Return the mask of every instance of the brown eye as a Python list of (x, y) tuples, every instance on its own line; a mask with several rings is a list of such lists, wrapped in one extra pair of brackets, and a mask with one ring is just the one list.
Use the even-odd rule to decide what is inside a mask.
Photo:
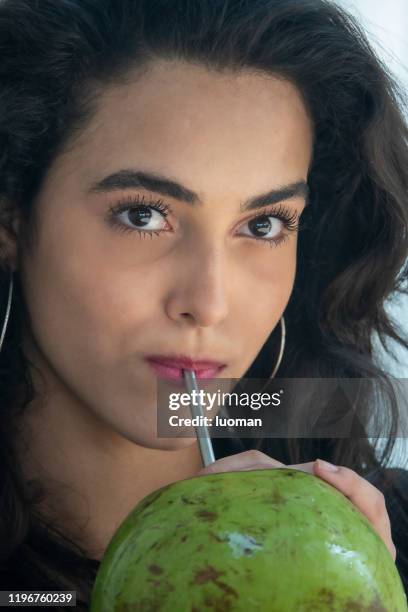
[(265, 215), (252, 219), (248, 222), (248, 226), (250, 230), (255, 237), (262, 238), (268, 238), (268, 236), (272, 231), (272, 236), (269, 236), (271, 238), (276, 236), (279, 232), (279, 221), (278, 224), (278, 228), (274, 230), (274, 224), (271, 217)]
[(125, 211), (132, 224), (142, 227), (148, 225), (152, 217), (152, 211), (146, 206), (139, 206), (139, 207)]
[(138, 227), (144, 231), (155, 232), (164, 230), (166, 226), (166, 221), (161, 212), (153, 209), (148, 206), (137, 206), (128, 208), (117, 214), (117, 221), (125, 225), (130, 230), (134, 229), (137, 231)]
[(157, 235), (166, 230), (167, 223), (166, 218), (168, 215), (169, 207), (163, 204), (161, 200), (154, 202), (146, 201), (142, 198), (137, 197), (123, 202), (109, 208), (108, 221), (113, 228), (125, 232), (127, 231), (145, 234)]
[(243, 226), (247, 226), (249, 231), (242, 234), (247, 236), (264, 244), (269, 244), (269, 246), (277, 246), (283, 243), (289, 238), (289, 234), (296, 232), (299, 228), (299, 213), (281, 205), (277, 209), (275, 208), (259, 213), (242, 224)]

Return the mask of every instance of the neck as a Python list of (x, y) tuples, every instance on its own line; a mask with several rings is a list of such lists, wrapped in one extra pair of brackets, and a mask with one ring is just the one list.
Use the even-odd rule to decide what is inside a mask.
[(193, 441), (191, 445), (177, 450), (168, 450), (147, 448), (130, 441), (112, 430), (90, 421), (89, 411), (81, 411), (79, 406), (74, 406), (67, 397), (54, 395), (53, 399), (40, 402), (36, 400), (27, 406), (21, 419), (21, 426), (16, 441), (16, 452), (22, 468), (25, 481), (38, 480), (45, 491), (45, 497), (37, 509), (41, 516), (56, 523), (59, 529), (81, 546), (90, 558), (101, 559), (109, 541), (120, 524), (139, 501), (153, 491), (173, 482), (195, 476), (202, 466), (201, 458), (197, 441)]

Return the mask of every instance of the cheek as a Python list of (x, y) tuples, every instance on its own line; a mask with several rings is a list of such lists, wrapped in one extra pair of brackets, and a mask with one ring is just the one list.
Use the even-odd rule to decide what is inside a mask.
[(51, 360), (72, 359), (80, 355), (83, 363), (107, 366), (119, 363), (127, 353), (135, 350), (135, 338), (130, 336), (129, 328), (135, 329), (146, 319), (154, 301), (155, 289), (154, 278), (146, 274), (146, 267), (134, 257), (134, 264), (124, 269), (106, 248), (102, 248), (103, 243), (94, 235), (78, 233), (78, 224), (74, 231), (70, 231), (70, 223), (63, 226), (44, 227), (34, 253), (22, 259), (20, 266), (27, 305), (34, 337)]
[(267, 327), (271, 328), (284, 310), (292, 292), (296, 271), (296, 243), (292, 236), (286, 245), (275, 247), (261, 245), (248, 251), (240, 260), (240, 274), (246, 279), (243, 303), (247, 309), (249, 300), (249, 318), (254, 326)]
[(243, 358), (241, 364), (242, 375), (254, 360), (272, 331), (279, 323), (280, 318), (284, 312), (291, 295), (296, 271), (296, 249), (290, 249), (288, 244), (287, 248), (283, 247), (278, 255), (278, 248), (260, 246), (260, 254), (253, 253), (241, 259), (240, 268), (240, 276), (244, 281), (240, 295), (239, 314), (235, 327), (235, 333), (239, 335)]

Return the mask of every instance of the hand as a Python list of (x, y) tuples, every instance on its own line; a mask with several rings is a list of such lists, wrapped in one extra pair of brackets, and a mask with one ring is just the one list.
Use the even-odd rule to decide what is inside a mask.
[(325, 463), (320, 460), (301, 464), (287, 465), (275, 460), (259, 450), (249, 450), (219, 459), (198, 472), (197, 476), (222, 472), (235, 471), (245, 471), (261, 469), (269, 469), (285, 467), (307, 472), (323, 479), (343, 493), (371, 523), (373, 527), (385, 543), (394, 561), (396, 560), (396, 549), (391, 536), (391, 527), (389, 518), (386, 508), (384, 495), (373, 485), (350, 468), (338, 466), (338, 471), (329, 471), (322, 468)]

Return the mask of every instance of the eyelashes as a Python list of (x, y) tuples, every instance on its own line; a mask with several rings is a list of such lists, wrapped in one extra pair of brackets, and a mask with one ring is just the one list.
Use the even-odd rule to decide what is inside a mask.
[[(113, 229), (122, 232), (128, 232), (135, 233), (140, 238), (159, 236), (170, 231), (162, 228), (145, 230), (143, 228), (143, 222), (146, 226), (155, 216), (157, 220), (166, 222), (166, 218), (172, 212), (169, 206), (164, 203), (162, 199), (152, 199), (137, 195), (138, 196), (128, 196), (117, 203), (109, 207), (106, 220)], [(287, 241), (290, 234), (295, 232), (302, 228), (299, 223), (300, 216), (298, 212), (283, 205), (279, 204), (263, 211), (258, 212), (242, 222), (243, 225), (248, 224), (257, 227), (264, 218), (267, 222), (271, 217), (280, 221), (285, 229), (285, 232), (280, 232), (278, 236), (269, 238), (265, 238), (248, 234), (240, 235), (251, 240), (256, 240), (270, 246), (277, 246)], [(120, 219), (121, 215), (134, 212), (139, 214), (137, 221), (142, 223), (139, 227), (134, 226), (130, 226)]]
[(144, 212), (144, 218), (149, 217), (148, 213), (149, 209), (159, 212), (164, 221), (171, 211), (169, 206), (164, 204), (163, 200), (159, 199), (155, 200), (147, 199), (143, 196), (128, 196), (120, 201), (115, 205), (110, 206), (108, 211), (107, 220), (108, 224), (114, 229), (121, 232), (136, 232), (142, 238), (147, 237), (149, 234), (151, 238), (155, 235), (159, 235), (167, 230), (162, 229), (158, 230), (142, 230), (143, 226), (137, 227), (129, 227), (118, 218), (125, 212), (134, 211)]

